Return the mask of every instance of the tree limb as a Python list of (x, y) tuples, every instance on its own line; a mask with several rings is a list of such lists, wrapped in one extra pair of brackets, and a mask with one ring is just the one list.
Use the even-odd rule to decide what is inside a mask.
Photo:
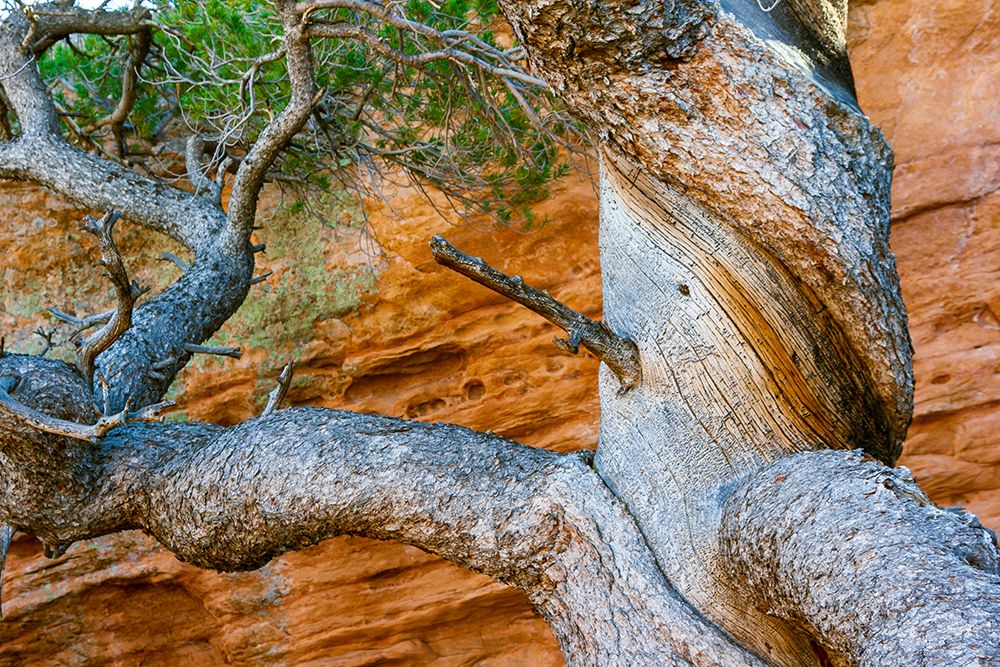
[[(520, 445), (495, 435), (444, 424), (427, 424), (386, 417), (312, 408), (289, 408), (227, 428), (194, 422), (125, 423), (96, 438), (46, 417), (57, 412), (71, 422), (93, 411), (86, 387), (69, 365), (58, 361), (8, 354), (0, 358), (0, 483), (0, 514), (9, 525), (62, 548), (83, 539), (140, 527), (182, 559), (201, 567), (227, 571), (256, 569), (277, 555), (336, 535), (351, 534), (412, 544), (523, 589), (554, 630), (571, 664), (762, 665), (687, 605), (667, 583), (629, 515), (589, 465), (589, 454), (562, 454)], [(69, 443), (59, 437), (89, 436)]]
[(139, 32), (129, 39), (128, 56), (122, 77), (122, 91), (119, 101), (114, 110), (96, 123), (89, 129), (110, 126), (117, 145), (119, 158), (125, 159), (128, 151), (124, 133), (124, 125), (137, 99), (137, 88), (141, 69), (149, 53), (152, 40), (151, 30), (147, 29)]
[[(231, 242), (227, 218), (218, 203), (147, 178), (126, 167), (77, 149), (64, 141), (53, 104), (33, 57), (18, 49), (30, 26), (21, 11), (10, 11), (0, 22), (0, 83), (20, 124), (21, 135), (0, 145), (0, 177), (41, 183), (89, 208), (120, 210), (128, 219), (174, 238), (193, 252), (194, 263), (174, 285), (144, 303), (134, 314), (132, 327), (96, 359), (97, 366), (116, 378), (105, 410), (112, 414), (121, 412), (129, 399), (139, 406), (157, 403), (190, 356), (183, 345), (209, 338), (244, 300), (253, 274), (253, 258), (247, 242)], [(169, 356), (179, 361), (166, 372), (154, 370), (151, 365)]]
[(109, 211), (99, 220), (88, 216), (84, 219), (85, 229), (97, 237), (100, 244), (102, 256), (101, 264), (105, 267), (116, 293), (117, 305), (108, 321), (98, 330), (81, 341), (77, 351), (77, 367), (87, 384), (92, 386), (94, 373), (94, 363), (98, 355), (110, 347), (131, 325), (135, 299), (133, 286), (129, 279), (112, 234), (114, 226), (121, 215), (117, 212)]
[[(445, 424), (427, 425), (373, 415), (363, 415), (310, 408), (292, 408), (224, 430), (179, 424), (129, 425), (110, 433), (104, 444), (120, 457), (108, 462), (118, 488), (133, 488), (132, 516), (181, 559), (203, 567), (226, 570), (255, 569), (280, 552), (299, 548), (336, 534), (354, 534), (412, 544), (522, 589), (553, 628), (570, 664), (761, 665), (686, 605), (666, 584), (629, 517), (579, 454), (556, 454)], [(135, 464), (137, 442), (143, 442), (140, 464)], [(134, 463), (122, 466), (127, 454)]]
[(1000, 665), (1000, 561), (995, 534), (959, 508), (945, 509), (933, 505), (905, 468), (890, 469), (858, 452), (818, 451), (786, 457), (742, 480), (725, 501), (721, 532), (725, 565), (765, 613), (789, 620), (848, 664), (870, 667), (889, 665)]
[(518, 276), (511, 277), (493, 268), (479, 258), (474, 258), (460, 251), (440, 236), (434, 236), (430, 244), (433, 256), (437, 262), (526, 307), (569, 333), (568, 340), (555, 339), (556, 344), (565, 351), (576, 353), (580, 344), (606, 363), (618, 378), (623, 392), (631, 389), (640, 381), (642, 372), (638, 349), (634, 342), (617, 335), (604, 324), (593, 320), (555, 300), (546, 293), (528, 285)]
[(45, 3), (25, 6), (23, 10), (30, 27), (21, 42), (21, 48), (37, 57), (58, 41), (70, 35), (80, 33), (103, 35), (132, 35), (149, 31), (149, 10), (137, 6), (127, 12), (115, 11), (106, 11), (102, 9), (88, 10), (70, 4), (56, 3)]
[(21, 135), (14, 140), (0, 143), (0, 178), (31, 181), (53, 189), (89, 208), (103, 210), (114, 208), (130, 220), (165, 234), (197, 252), (218, 242), (218, 237), (225, 228), (225, 215), (219, 206), (203, 199), (194, 198), (188, 193), (142, 176), (129, 168), (87, 153), (70, 145), (63, 139), (53, 103), (39, 73), (34, 55), (23, 54), (18, 47), (29, 27), (22, 12), (10, 11), (0, 23), (0, 84), (21, 128)]
[(283, 0), (278, 3), (285, 34), (283, 41), (286, 64), (291, 90), (291, 97), (282, 111), (264, 128), (238, 168), (229, 202), (228, 219), (235, 236), (234, 243), (247, 243), (252, 230), (257, 206), (257, 199), (270, 169), (276, 159), (309, 118), (313, 108), (321, 96), (316, 94), (314, 66), (309, 41), (293, 2)]

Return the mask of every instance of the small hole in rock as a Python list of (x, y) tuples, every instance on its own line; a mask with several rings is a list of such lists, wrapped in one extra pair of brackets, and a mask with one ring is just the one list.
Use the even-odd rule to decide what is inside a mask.
[(480, 380), (473, 380), (466, 383), (464, 387), (464, 391), (465, 395), (468, 400), (477, 400), (483, 397), (485, 393), (485, 386)]
[(407, 407), (405, 412), (407, 417), (412, 418), (425, 416), (430, 413), (444, 408), (446, 404), (444, 400), (437, 398), (425, 401)]

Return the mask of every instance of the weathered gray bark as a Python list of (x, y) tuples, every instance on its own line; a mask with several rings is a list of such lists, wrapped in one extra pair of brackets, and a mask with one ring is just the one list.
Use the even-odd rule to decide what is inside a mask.
[[(93, 409), (124, 423), (146, 417), (130, 410), (156, 403), (195, 349), (238, 308), (251, 284), (254, 250), (249, 237), (266, 172), (308, 118), (316, 96), (309, 39), (334, 36), (308, 17), (327, 8), (351, 9), (399, 26), (400, 16), (362, 0), (278, 2), (292, 97), (240, 164), (227, 214), (220, 206), (218, 188), (201, 173), (202, 143), (192, 138), (187, 157), (195, 194), (171, 188), (68, 145), (32, 57), (68, 31), (132, 35), (149, 28), (141, 11), (115, 18), (74, 10), (58, 20), (11, 13), (0, 26), (0, 84), (18, 119), (21, 134), (0, 146), (0, 177), (39, 182), (91, 208), (108, 208), (185, 244), (194, 258), (178, 282), (131, 311), (131, 326), (96, 358), (97, 367), (112, 380), (106, 402), (96, 395), (85, 368), (0, 351), (0, 520), (41, 538), (54, 554), (81, 539), (126, 529), (145, 529), (185, 561), (223, 570), (256, 568), (278, 554), (342, 533), (408, 542), (522, 588), (552, 626), (571, 664), (999, 664), (997, 542), (968, 515), (934, 508), (904, 474), (836, 449), (863, 449), (891, 465), (911, 415), (912, 383), (906, 321), (887, 238), (890, 152), (855, 104), (844, 47), (844, 3), (794, 1), (766, 15), (754, 3), (632, 0), (582, 5), (564, 0), (509, 0), (504, 9), (533, 63), (598, 139), (601, 159), (601, 246), (607, 330), (495, 271), (484, 283), (530, 302), (571, 330), (587, 328), (597, 354), (617, 354), (619, 378), (603, 366), (601, 443), (592, 469), (586, 456), (553, 454), (461, 428), (315, 409), (277, 411), (280, 389), (263, 416), (226, 430), (209, 424), (125, 423), (104, 433)], [(132, 308), (118, 275), (119, 316)], [(467, 58), (450, 45), (433, 58)]]
[[(818, 619), (814, 628), (777, 612), (747, 580), (726, 558), (721, 530), (728, 490), (792, 454), (823, 448), (862, 449), (890, 464), (896, 460), (912, 407), (912, 376), (906, 319), (888, 240), (891, 152), (856, 105), (844, 46), (846, 3), (787, 2), (769, 16), (753, 3), (660, 3), (637, 1), (581, 5), (552, 0), (502, 3), (533, 64), (601, 140), (601, 243), (605, 322), (639, 345), (643, 380), (634, 391), (621, 393), (612, 375), (602, 371), (601, 441), (594, 465), (616, 494), (626, 501), (668, 578), (692, 604), (757, 654), (779, 665), (850, 664), (876, 654), (886, 664), (907, 664), (914, 647), (880, 645), (889, 625), (908, 637), (944, 633), (982, 661), (1000, 660), (996, 630), (989, 624), (944, 630), (926, 617), (881, 618), (849, 647)], [(939, 562), (921, 572), (928, 590), (944, 588), (949, 579), (974, 575), (965, 564)], [(904, 608), (914, 580), (889, 574), (880, 595)], [(861, 563), (871, 545), (893, 545), (891, 533), (872, 533), (867, 543), (831, 540)], [(761, 496), (754, 508), (762, 522), (785, 519), (793, 532), (799, 525), (783, 514), (794, 509)], [(840, 512), (879, 518), (881, 510), (861, 495), (846, 494)], [(935, 541), (914, 513), (898, 511), (903, 531)], [(828, 553), (815, 567), (841, 571), (845, 588), (858, 573)], [(880, 607), (855, 580), (853, 604)], [(795, 582), (821, 599), (828, 594), (804, 576)], [(843, 474), (817, 477), (816, 484), (835, 483)], [(809, 539), (829, 544), (831, 538), (808, 532)], [(994, 609), (983, 600), (982, 615)]]
[[(126, 529), (144, 529), (183, 560), (217, 570), (257, 569), (276, 555), (345, 533), (411, 543), (523, 589), (553, 629), (569, 660), (575, 664), (760, 665), (759, 661), (720, 632), (680, 598), (663, 577), (631, 518), (589, 466), (589, 454), (557, 454), (451, 425), (408, 422), (392, 418), (319, 409), (288, 409), (228, 429), (201, 423), (127, 424), (92, 444), (26, 428), (22, 416), (4, 410), (1, 402), (0, 496), (5, 522), (37, 536), (57, 554), (76, 541)], [(74, 421), (89, 417), (88, 389), (69, 365), (29, 356), (7, 355), (0, 359), (0, 378), (21, 378), (11, 393), (20, 404), (44, 414)]]
[(826, 451), (788, 456), (740, 481), (725, 500), (721, 530), (723, 562), (763, 603), (769, 614), (787, 620), (837, 656), (845, 656), (843, 663), (875, 667), (887, 665), (1000, 665), (1000, 567), (994, 534), (961, 508), (943, 509), (932, 504), (904, 468), (891, 470), (856, 452)]

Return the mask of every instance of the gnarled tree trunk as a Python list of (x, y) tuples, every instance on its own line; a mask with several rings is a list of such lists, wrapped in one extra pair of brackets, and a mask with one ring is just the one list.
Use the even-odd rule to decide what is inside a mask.
[[(382, 6), (345, 0), (277, 3), (293, 92), (288, 107), (269, 124), (239, 168), (228, 212), (209, 181), (189, 195), (87, 154), (64, 141), (32, 52), (69, 31), (127, 33), (147, 25), (138, 9), (119, 25), (86, 11), (51, 26), (10, 13), (0, 31), (1, 84), (22, 132), (0, 146), (0, 175), (44, 184), (92, 207), (107, 206), (188, 246), (196, 260), (174, 286), (135, 309), (126, 277), (116, 277), (119, 306), (109, 324), (88, 338), (78, 365), (0, 353), (0, 518), (15, 529), (35, 533), (56, 553), (74, 541), (126, 529), (144, 529), (185, 561), (220, 570), (255, 569), (277, 554), (345, 532), (411, 543), (522, 588), (551, 625), (571, 664), (822, 665), (1000, 664), (1000, 565), (995, 538), (966, 513), (935, 508), (902, 470), (892, 470), (912, 409), (911, 351), (888, 235), (890, 151), (855, 103), (844, 47), (845, 5), (795, 0), (766, 12), (754, 3), (529, 0), (501, 2), (533, 65), (596, 137), (600, 154), (601, 241), (606, 323), (595, 323), (438, 240), (433, 251), (450, 265), (525, 304), (568, 330), (566, 349), (584, 345), (607, 360), (601, 379), (601, 440), (596, 458), (548, 453), (461, 428), (317, 409), (276, 410), (280, 391), (263, 415), (229, 429), (198, 423), (150, 423), (152, 409), (191, 354), (239, 307), (251, 283), (254, 249), (249, 238), (266, 170), (308, 119), (315, 93), (309, 40), (326, 34), (310, 23), (313, 12), (341, 6), (392, 19)], [(109, 217), (93, 223), (109, 266), (119, 264)], [(94, 369), (119, 377), (105, 397), (96, 392)], [(196, 182), (201, 148), (193, 141), (191, 181)]]
[[(846, 51), (846, 3), (785, 2), (769, 13), (750, 1), (730, 4), (625, 2), (581, 6), (552, 0), (505, 4), (516, 34), (527, 44), (534, 65), (600, 139), (601, 254), (606, 322), (640, 347), (642, 382), (625, 392), (610, 373), (601, 373), (601, 439), (594, 466), (619, 498), (627, 503), (666, 576), (687, 599), (739, 642), (774, 664), (963, 664), (963, 660), (1000, 660), (995, 591), (996, 561), (991, 538), (948, 518), (949, 530), (969, 531), (966, 540), (990, 551), (990, 557), (959, 556), (922, 568), (927, 596), (913, 596), (912, 563), (929, 557), (919, 549), (934, 529), (878, 505), (877, 464), (856, 464), (853, 455), (819, 455), (815, 449), (860, 449), (890, 465), (896, 460), (912, 409), (911, 350), (893, 257), (888, 246), (891, 151), (857, 106)], [(769, 557), (798, 572), (792, 605), (773, 601), (778, 578), (748, 586), (746, 560), (763, 569)], [(846, 642), (828, 618), (832, 608), (870, 624)], [(858, 542), (841, 528), (859, 516), (870, 517), (865, 539)], [(920, 642), (919, 635), (939, 633), (934, 617), (962, 639)], [(791, 461), (816, 473), (784, 484)], [(750, 480), (756, 484), (753, 503), (732, 499)], [(903, 530), (912, 548), (903, 556), (895, 530)], [(880, 537), (876, 532), (884, 511), (895, 518)], [(791, 506), (776, 491), (795, 488), (798, 495)], [(944, 606), (971, 608), (958, 622)], [(835, 506), (824, 506), (828, 486), (837, 489)], [(861, 573), (879, 568), (877, 589)], [(796, 557), (778, 555), (796, 541)], [(886, 488), (901, 489), (905, 482), (886, 482)]]

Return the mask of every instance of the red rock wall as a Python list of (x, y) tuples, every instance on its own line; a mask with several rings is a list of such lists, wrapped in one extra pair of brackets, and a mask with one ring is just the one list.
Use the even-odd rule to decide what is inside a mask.
[(901, 463), (911, 468), (925, 490), (940, 504), (966, 506), (994, 529), (1000, 529), (1000, 279), (1000, 36), (1000, 14), (994, 4), (962, 0), (925, 1), (881, 0), (851, 7), (850, 36), (861, 105), (883, 129), (895, 150), (892, 245), (897, 255), (915, 352), (916, 407)]
[[(371, 220), (384, 254), (375, 261), (378, 288), (366, 294), (370, 275), (350, 269), (365, 262), (366, 235), (347, 225), (328, 232), (324, 245), (307, 250), (322, 274), (303, 270), (300, 242), (281, 244), (277, 220), (261, 232), (271, 247), (264, 263), (276, 272), (227, 335), (252, 343), (242, 362), (200, 362), (182, 377), (181, 406), (187, 417), (233, 423), (252, 415), (286, 357), (299, 360), (291, 401), (452, 422), (497, 432), (534, 445), (565, 449), (595, 446), (597, 421), (596, 362), (560, 353), (549, 341), (556, 332), (542, 320), (433, 265), (425, 243), (433, 233), (445, 233), (455, 244), (525, 278), (592, 316), (600, 312), (595, 203), (589, 184), (570, 180), (538, 209), (549, 221), (531, 233), (451, 227), (418, 199), (402, 194), (394, 204), (401, 217), (377, 210)], [(258, 572), (225, 576), (182, 565), (142, 535), (122, 534), (73, 546), (61, 559), (46, 560), (35, 540), (15, 541), (4, 586), (4, 620), (0, 625), (0, 665), (111, 665), (302, 664), (335, 665), (562, 665), (553, 636), (518, 592), (411, 548), (345, 537), (276, 560)], [(917, 410), (903, 459), (938, 503), (967, 505), (994, 528), (1000, 528), (1000, 199), (1000, 120), (997, 116), (1000, 20), (989, 3), (880, 0), (851, 8), (851, 44), (861, 102), (895, 145), (897, 163), (893, 233), (916, 352)], [(32, 189), (11, 186), (0, 193), (7, 215), (0, 240), (3, 332), (24, 332), (45, 322), (36, 309), (49, 304), (84, 310), (108, 297), (87, 260), (93, 248), (75, 230), (80, 212)], [(137, 231), (124, 228), (124, 245), (134, 273), (157, 287), (174, 275)], [(266, 316), (285, 301), (297, 315), (281, 329)], [(24, 351), (39, 347), (24, 333), (7, 338)]]

